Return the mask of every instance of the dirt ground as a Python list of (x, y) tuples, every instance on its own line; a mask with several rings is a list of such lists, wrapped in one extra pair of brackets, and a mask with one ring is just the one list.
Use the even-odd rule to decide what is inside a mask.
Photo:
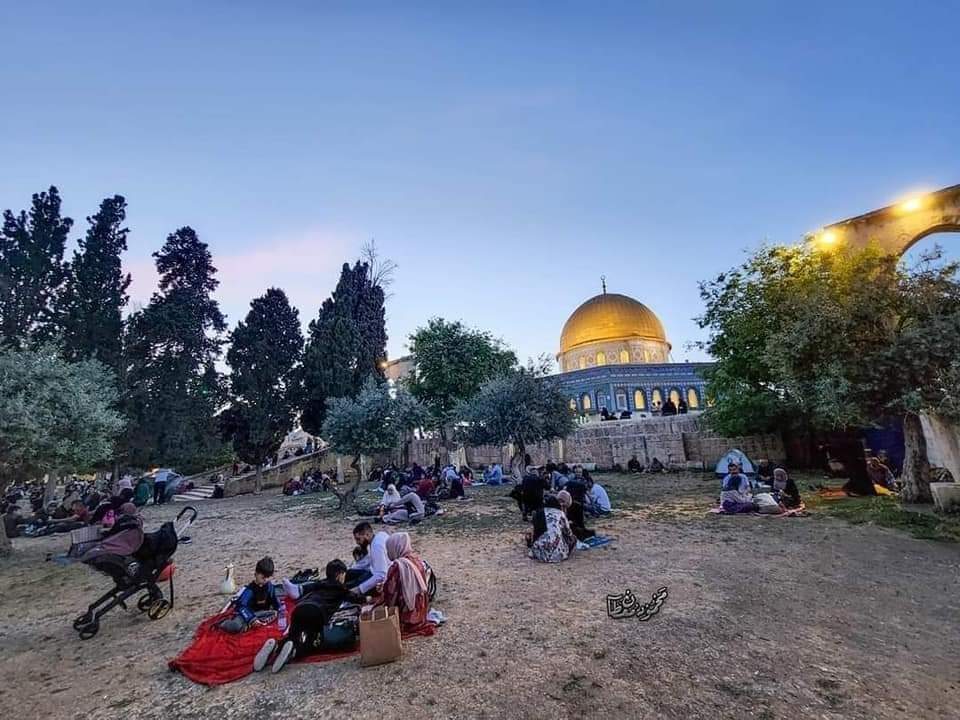
[[(700, 475), (602, 476), (617, 512), (596, 527), (617, 539), (613, 546), (579, 553), (567, 563), (545, 566), (527, 560), (520, 538), (525, 527), (503, 488), (474, 488), (471, 500), (412, 529), (414, 544), (440, 576), (436, 605), (449, 619), (436, 636), (408, 641), (402, 662), (364, 669), (354, 659), (290, 667), (276, 676), (265, 672), (219, 688), (203, 688), (168, 670), (166, 662), (187, 644), (198, 622), (225, 603), (218, 591), (226, 562), (235, 562), (242, 582), (260, 555), (271, 553), (282, 573), (350, 556), (352, 518), (335, 518), (320, 497), (251, 496), (199, 503), (193, 543), (177, 550), (177, 606), (166, 618), (152, 623), (135, 610), (111, 612), (94, 640), (79, 641), (70, 621), (111, 582), (83, 565), (60, 567), (43, 558), (65, 547), (65, 537), (16, 540), (14, 559), (0, 566), (0, 701), (5, 717), (30, 718), (381, 718), (960, 718), (960, 545), (931, 542), (867, 525), (854, 526), (821, 515), (791, 519), (705, 515), (717, 483)], [(629, 589), (644, 599), (663, 585), (670, 591), (661, 613), (647, 622), (607, 617), (605, 596)], [(180, 509), (177, 505), (145, 510), (149, 530)]]

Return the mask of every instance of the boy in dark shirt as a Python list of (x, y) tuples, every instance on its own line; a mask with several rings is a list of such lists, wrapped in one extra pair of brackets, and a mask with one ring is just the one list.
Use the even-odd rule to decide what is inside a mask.
[[(365, 600), (364, 595), (356, 593), (345, 586), (347, 566), (337, 558), (326, 565), (324, 580), (303, 583), (298, 585), (285, 581), (284, 586), (288, 596), (298, 600), (291, 616), (290, 629), (273, 663), (272, 672), (279, 672), (291, 658), (306, 656), (316, 651), (318, 640), (322, 640), (323, 628), (344, 601), (354, 601), (361, 603)], [(266, 641), (254, 660), (254, 671), (260, 671), (265, 667), (277, 643), (272, 637)]]

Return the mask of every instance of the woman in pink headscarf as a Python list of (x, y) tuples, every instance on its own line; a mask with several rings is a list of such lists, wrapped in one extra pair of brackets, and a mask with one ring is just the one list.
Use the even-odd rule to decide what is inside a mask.
[(402, 629), (411, 629), (424, 625), (429, 608), (429, 599), (423, 563), (413, 550), (409, 535), (403, 532), (392, 534), (386, 541), (387, 556), (391, 562), (380, 594), (374, 604), (399, 608)]

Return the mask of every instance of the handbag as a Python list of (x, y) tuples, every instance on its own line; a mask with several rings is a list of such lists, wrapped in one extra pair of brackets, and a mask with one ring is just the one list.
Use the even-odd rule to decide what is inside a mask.
[(402, 643), (398, 608), (381, 606), (365, 612), (361, 613), (359, 626), (361, 665), (366, 666), (373, 666), (393, 662), (402, 657)]

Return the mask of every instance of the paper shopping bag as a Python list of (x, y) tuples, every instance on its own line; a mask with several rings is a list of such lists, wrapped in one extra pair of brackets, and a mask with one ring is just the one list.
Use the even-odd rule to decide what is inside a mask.
[(359, 625), (361, 665), (366, 666), (380, 665), (398, 660), (402, 655), (402, 643), (398, 607), (377, 607), (370, 611), (366, 611), (361, 614)]

